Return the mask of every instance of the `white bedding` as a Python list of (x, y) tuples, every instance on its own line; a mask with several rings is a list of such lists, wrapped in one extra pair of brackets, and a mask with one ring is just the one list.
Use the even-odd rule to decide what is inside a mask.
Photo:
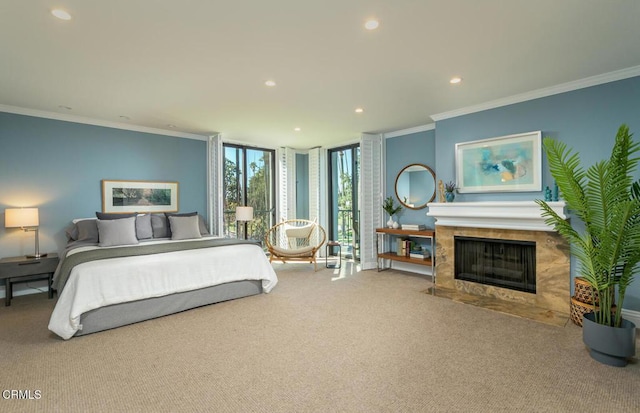
[[(277, 283), (277, 275), (259, 245), (241, 244), (129, 257), (115, 258), (86, 262), (75, 266), (59, 296), (50, 320), (49, 329), (64, 339), (70, 339), (81, 327), (80, 318), (83, 313), (104, 306), (198, 289), (239, 280), (262, 280), (263, 291), (269, 293)], [(81, 251), (98, 247), (81, 247)], [(171, 241), (152, 241), (155, 242), (173, 242)]]

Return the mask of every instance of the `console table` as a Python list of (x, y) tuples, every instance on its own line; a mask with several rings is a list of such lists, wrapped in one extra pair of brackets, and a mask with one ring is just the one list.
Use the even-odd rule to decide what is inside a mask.
[[(430, 267), (434, 285), (435, 287), (435, 241), (435, 230), (430, 229), (422, 230), (410, 230), (386, 228), (376, 228), (376, 235), (377, 267), (378, 271), (382, 271), (391, 267), (384, 267), (385, 260), (403, 262)], [(416, 258), (405, 255), (399, 255), (391, 249), (392, 241), (397, 238), (420, 239), (427, 240), (430, 250), (431, 256), (426, 259)]]

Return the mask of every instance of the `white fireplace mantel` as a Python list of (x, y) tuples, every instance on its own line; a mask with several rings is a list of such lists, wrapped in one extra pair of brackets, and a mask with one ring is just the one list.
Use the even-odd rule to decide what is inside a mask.
[[(448, 226), (525, 230), (538, 231), (554, 231), (553, 227), (546, 224), (542, 214), (542, 208), (534, 201), (489, 201), (485, 202), (463, 202), (441, 203), (429, 203), (427, 215), (436, 218), (435, 225)], [(548, 204), (563, 220), (568, 218), (565, 212), (565, 201), (548, 202)]]

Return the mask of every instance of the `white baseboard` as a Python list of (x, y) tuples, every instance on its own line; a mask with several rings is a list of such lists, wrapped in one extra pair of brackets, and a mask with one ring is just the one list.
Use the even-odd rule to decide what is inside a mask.
[(623, 308), (622, 313), (623, 318), (628, 320), (632, 322), (637, 326), (635, 327), (640, 327), (640, 312), (631, 310), (624, 309)]

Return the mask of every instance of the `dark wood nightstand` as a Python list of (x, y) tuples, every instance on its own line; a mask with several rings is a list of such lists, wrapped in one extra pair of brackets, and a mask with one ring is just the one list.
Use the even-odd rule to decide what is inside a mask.
[(0, 280), (4, 280), (5, 288), (5, 306), (9, 306), (13, 297), (13, 285), (19, 283), (23, 283), (31, 281), (44, 280), (48, 280), (48, 295), (49, 299), (53, 298), (52, 281), (53, 275), (59, 262), (58, 255), (50, 252), (47, 256), (39, 258), (28, 258), (24, 256), (4, 258), (0, 259)]

